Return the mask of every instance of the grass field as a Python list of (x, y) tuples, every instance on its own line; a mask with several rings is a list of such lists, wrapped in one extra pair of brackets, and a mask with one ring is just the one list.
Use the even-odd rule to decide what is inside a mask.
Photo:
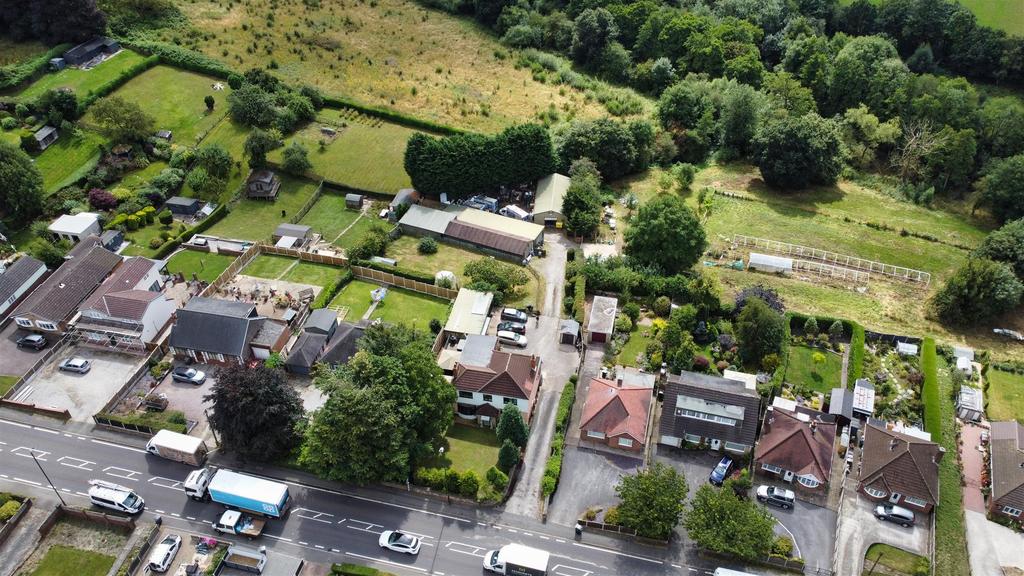
[(311, 227), (315, 233), (320, 233), (326, 241), (331, 242), (359, 217), (360, 212), (345, 208), (345, 199), (343, 195), (329, 193), (325, 191), (306, 215), (301, 219), (300, 223)]
[(40, 154), (34, 158), (34, 162), (43, 177), (45, 193), (52, 193), (84, 176), (100, 160), (100, 145), (106, 141), (102, 136), (88, 131), (83, 130), (80, 138), (74, 138), (69, 134), (61, 134), (60, 138)]
[(2, 396), (15, 385), (20, 378), (20, 376), (14, 375), (0, 375), (0, 396)]
[(235, 257), (225, 255), (208, 253), (190, 250), (182, 250), (170, 258), (167, 264), (167, 270), (172, 273), (181, 272), (187, 280), (191, 280), (191, 275), (194, 271), (200, 280), (211, 282), (232, 263)]
[(19, 63), (35, 57), (43, 55), (49, 48), (45, 45), (37, 41), (14, 42), (9, 37), (4, 36), (0, 38), (0, 66), (4, 66)]
[(284, 275), (281, 279), (285, 281), (306, 284), (315, 286), (326, 287), (334, 284), (342, 270), (339, 267), (322, 264), (301, 261)]
[(356, 322), (360, 320), (372, 303), (370, 295), (371, 291), (379, 287), (379, 285), (361, 280), (354, 279), (345, 286), (332, 300), (329, 304), (330, 307), (347, 307), (349, 310), (344, 320), (351, 322)]
[(900, 574), (911, 576), (922, 573), (928, 574), (929, 562), (927, 558), (885, 544), (875, 543), (870, 546), (865, 556), (865, 575), (876, 563)]
[(271, 279), (279, 279), (289, 267), (296, 262), (295, 259), (284, 256), (265, 254), (261, 254), (255, 258), (240, 271), (240, 274), (262, 278)]
[(388, 290), (386, 297), (377, 307), (371, 315), (371, 319), (380, 319), (386, 322), (394, 324), (402, 324), (426, 331), (432, 319), (437, 319), (442, 325), (446, 322), (449, 312), (450, 305), (449, 301), (393, 287)]
[(78, 549), (60, 545), (54, 545), (47, 552), (40, 563), (32, 573), (32, 576), (104, 576), (113, 565), (116, 558), (92, 551)]
[[(1024, 35), (1024, 0), (958, 0), (960, 4), (968, 8), (977, 18), (979, 24), (1003, 30), (1010, 34), (1019, 35)], [(840, 0), (839, 5), (849, 5), (853, 0)], [(872, 0), (873, 4), (878, 4), (880, 0)]]
[[(416, 131), (393, 124), (385, 123), (373, 127), (365, 116), (361, 121), (346, 120), (341, 115), (341, 111), (326, 109), (320, 112), (321, 122), (312, 122), (285, 140), (285, 147), (296, 141), (308, 149), (313, 172), (327, 180), (357, 189), (392, 195), (400, 189), (411, 187), (411, 180), (404, 170), (403, 165), (406, 144), (409, 138)], [(330, 140), (322, 135), (320, 129), (325, 124), (338, 130), (337, 136)], [(283, 147), (271, 153), (268, 159), (278, 162), (282, 160)], [(318, 143), (325, 140), (326, 146), (321, 150)], [(348, 127), (340, 126), (344, 122)]]
[[(825, 351), (821, 351), (805, 346), (794, 346), (789, 346), (789, 362), (785, 377), (785, 381), (792, 384), (802, 386), (817, 392), (830, 393), (831, 389), (841, 386), (842, 359), (839, 355)], [(813, 357), (816, 352), (820, 352), (826, 360), (819, 365), (814, 362)]]
[(987, 392), (987, 415), (990, 420), (994, 421), (1013, 420), (1024, 421), (1024, 376), (994, 369), (989, 369), (986, 374), (989, 384)]
[(442, 443), (445, 450), (443, 456), (436, 455), (422, 462), (420, 466), (432, 468), (451, 468), (460, 472), (474, 470), (483, 480), (488, 469), (496, 464), (500, 446), (494, 431), (490, 429), (461, 425), (451, 425), (448, 430)]
[(129, 50), (124, 50), (93, 68), (88, 70), (76, 68), (69, 68), (42, 76), (16, 95), (16, 99), (24, 101), (34, 99), (48, 90), (60, 88), (71, 88), (80, 99), (95, 89), (115, 78), (124, 70), (142, 61), (145, 57)]
[[(214, 91), (211, 86), (219, 80), (168, 66), (156, 66), (134, 78), (113, 93), (138, 105), (154, 118), (157, 130), (169, 130), (173, 132), (173, 142), (185, 145), (195, 145), (197, 136), (213, 127), (226, 111), (227, 96), (231, 91), (226, 82), (221, 82), (225, 90)], [(212, 95), (216, 101), (213, 113), (207, 111), (204, 101), (206, 95)]]
[[(277, 174), (281, 179), (281, 188), (275, 201), (241, 199), (230, 207), (230, 213), (208, 230), (208, 234), (221, 237), (251, 240), (268, 240), (277, 226), (288, 221), (289, 217), (299, 211), (316, 190), (318, 183), (292, 177), (282, 174)], [(288, 215), (282, 218), (282, 209)]]
[(360, 241), (366, 233), (376, 226), (382, 226), (390, 229), (391, 225), (373, 216), (363, 215), (350, 226), (345, 234), (332, 243), (336, 246), (343, 249), (350, 248)]

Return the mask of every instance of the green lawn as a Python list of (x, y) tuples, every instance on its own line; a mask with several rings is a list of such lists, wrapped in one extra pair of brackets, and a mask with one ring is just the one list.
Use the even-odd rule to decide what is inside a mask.
[(161, 161), (155, 161), (145, 168), (129, 173), (122, 178), (121, 182), (113, 187), (123, 187), (135, 190), (140, 188), (158, 175), (163, 170), (168, 168), (168, 163)]
[(301, 261), (293, 268), (281, 279), (285, 281), (323, 287), (335, 284), (342, 269), (338, 267), (325, 264), (321, 264)]
[(616, 363), (625, 366), (637, 367), (641, 366), (638, 357), (645, 352), (648, 344), (657, 340), (655, 337), (643, 335), (646, 330), (649, 334), (652, 328), (648, 326), (635, 326), (630, 335), (629, 339), (623, 347), (616, 359)]
[(181, 272), (187, 280), (191, 280), (191, 275), (194, 271), (200, 280), (211, 282), (232, 263), (236, 257), (226, 255), (209, 253), (191, 250), (182, 250), (171, 257), (167, 264), (168, 271), (172, 273)]
[(123, 254), (150, 257), (155, 253), (157, 249), (152, 249), (149, 244), (151, 239), (158, 237), (163, 232), (169, 230), (176, 235), (180, 233), (179, 223), (173, 223), (169, 226), (165, 226), (154, 220), (154, 223), (143, 227), (135, 231), (126, 233), (125, 238), (132, 244), (123, 250)]
[(988, 379), (989, 385), (986, 395), (987, 415), (990, 420), (995, 421), (1013, 420), (1024, 421), (1024, 376), (992, 368), (988, 370), (985, 377)]
[(371, 315), (371, 319), (379, 318), (386, 322), (394, 324), (402, 324), (424, 330), (428, 330), (430, 319), (437, 319), (442, 325), (447, 321), (450, 305), (449, 301), (397, 288), (390, 287), (384, 300), (377, 307)]
[(328, 193), (326, 189), (316, 203), (302, 219), (300, 223), (311, 227), (315, 233), (319, 233), (327, 242), (331, 242), (359, 217), (360, 211), (346, 209), (344, 195)]
[(375, 226), (381, 226), (389, 228), (393, 225), (372, 216), (363, 215), (351, 226), (345, 234), (332, 243), (339, 248), (346, 249), (355, 246), (364, 236), (368, 232)]
[[(939, 501), (935, 509), (935, 529), (934, 533), (935, 559), (935, 576), (958, 576), (970, 573), (965, 532), (965, 525), (962, 501), (961, 471), (956, 457), (942, 458), (939, 467)], [(955, 455), (958, 448), (954, 401), (952, 397), (953, 387), (949, 366), (940, 355), (937, 359), (937, 378), (940, 403), (940, 421), (941, 431), (938, 441), (945, 449), (948, 455)], [(927, 372), (925, 378), (930, 379)]]
[[(140, 107), (154, 118), (157, 130), (169, 130), (173, 132), (173, 142), (185, 145), (195, 145), (197, 137), (212, 128), (224, 114), (228, 95), (231, 91), (226, 82), (220, 81), (225, 90), (215, 91), (211, 87), (218, 79), (168, 66), (156, 66), (134, 78), (113, 93), (127, 100), (138, 103)], [(214, 112), (209, 113), (203, 100), (207, 94), (215, 98)]]
[(276, 280), (291, 266), (297, 261), (293, 258), (283, 256), (264, 254), (260, 254), (241, 270), (240, 274), (257, 277)]
[[(281, 186), (276, 201), (242, 199), (230, 206), (228, 215), (209, 229), (207, 233), (214, 236), (250, 240), (269, 240), (271, 235), (278, 225), (287, 222), (289, 217), (297, 212), (315, 192), (318, 183), (281, 174)], [(281, 217), (282, 210), (289, 216)]]
[(338, 307), (346, 307), (350, 310), (343, 319), (350, 322), (358, 322), (369, 308), (371, 303), (371, 291), (379, 287), (379, 285), (361, 280), (355, 279), (342, 288), (342, 289), (332, 300), (328, 306), (333, 308)]
[(70, 134), (62, 133), (56, 142), (34, 158), (34, 162), (43, 177), (44, 189), (47, 193), (52, 193), (82, 177), (97, 164), (100, 158), (100, 145), (106, 141), (102, 136), (88, 131), (83, 130), (80, 138), (73, 138)]
[(142, 61), (145, 57), (129, 50), (124, 50), (90, 70), (84, 70), (77, 68), (67, 68), (61, 71), (44, 75), (16, 95), (17, 99), (22, 101), (31, 100), (51, 89), (66, 88), (72, 89), (79, 98), (83, 98), (93, 90), (116, 78), (122, 71)]
[(453, 425), (449, 428), (442, 445), (445, 449), (443, 456), (435, 455), (420, 464), (424, 467), (435, 468), (451, 468), (460, 472), (471, 470), (475, 471), (481, 479), (485, 478), (487, 470), (496, 464), (498, 452), (500, 447), (495, 432), (491, 429), (462, 425)]
[[(379, 126), (371, 126), (361, 122), (344, 121), (338, 110), (326, 109), (320, 112), (321, 121), (312, 122), (285, 141), (286, 146), (296, 141), (307, 148), (313, 172), (328, 180), (361, 190), (393, 195), (400, 189), (410, 187), (412, 182), (402, 167), (407, 140), (416, 131), (397, 125), (384, 123)], [(332, 141), (321, 133), (321, 126), (329, 126), (338, 132)], [(270, 160), (280, 162), (282, 158), (283, 147), (268, 155)], [(322, 139), (326, 146), (321, 151), (319, 143)]]
[(413, 236), (402, 236), (389, 245), (387, 249), (387, 256), (396, 259), (399, 267), (425, 274), (434, 275), (439, 271), (446, 270), (455, 273), (461, 286), (469, 283), (469, 279), (465, 276), (463, 271), (466, 264), (486, 257), (482, 254), (466, 249), (454, 246), (438, 241), (438, 250), (435, 254), (423, 255), (418, 252), (418, 246), (421, 239)]
[(1024, 35), (1024, 0), (959, 0), (960, 3), (968, 8), (977, 16), (979, 24), (1003, 30), (1010, 34), (1019, 36)]
[(53, 545), (47, 552), (37, 567), (32, 573), (32, 576), (104, 576), (111, 568), (115, 560), (113, 556), (104, 555), (96, 552), (59, 545)]
[[(249, 170), (247, 161), (244, 157), (244, 143), (249, 133), (249, 128), (225, 118), (218, 123), (209, 133), (202, 143), (203, 145), (220, 144), (237, 161), (241, 161), (241, 168), (232, 169), (227, 181), (224, 192), (221, 196), (222, 202), (230, 199), (234, 193), (243, 183), (248, 174)], [(182, 195), (190, 197), (196, 196), (187, 184), (183, 188)]]
[(863, 573), (867, 574), (876, 563), (898, 573), (910, 576), (916, 576), (920, 574), (928, 575), (929, 563), (927, 558), (884, 544), (877, 543), (871, 545), (866, 553)]
[[(794, 346), (789, 346), (789, 364), (784, 380), (789, 383), (807, 388), (813, 391), (828, 393), (834, 388), (841, 386), (842, 359), (839, 355), (833, 353), (804, 346)], [(815, 352), (823, 355), (825, 360), (822, 364), (816, 364), (813, 359)]]
[(20, 376), (12, 375), (0, 375), (0, 397), (7, 393), (8, 390), (13, 387), (20, 378)]

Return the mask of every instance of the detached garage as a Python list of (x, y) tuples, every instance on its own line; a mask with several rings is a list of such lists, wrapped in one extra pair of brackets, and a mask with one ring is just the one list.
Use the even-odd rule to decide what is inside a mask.
[(607, 342), (611, 340), (617, 313), (617, 299), (611, 297), (599, 296), (595, 296), (592, 304), (588, 326), (588, 342)]

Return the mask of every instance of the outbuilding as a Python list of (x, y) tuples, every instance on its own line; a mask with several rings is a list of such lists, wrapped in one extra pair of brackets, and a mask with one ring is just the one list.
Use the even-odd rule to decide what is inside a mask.
[(559, 227), (564, 221), (564, 215), (562, 209), (564, 198), (571, 182), (570, 177), (556, 173), (552, 173), (538, 181), (536, 191), (533, 213), (533, 222), (549, 227)]
[(364, 201), (364, 195), (355, 193), (348, 193), (345, 197), (346, 208), (350, 209), (359, 210), (361, 209)]
[(918, 356), (919, 347), (915, 344), (907, 342), (897, 342), (897, 351), (899, 355), (904, 356)]
[(85, 212), (73, 215), (63, 215), (56, 219), (47, 229), (60, 240), (67, 240), (76, 244), (85, 238), (91, 235), (99, 236), (102, 232), (98, 215), (94, 213)]
[(120, 46), (117, 41), (107, 37), (97, 37), (80, 44), (63, 53), (63, 58), (66, 64), (76, 66), (86, 63), (95, 58), (104, 54), (113, 54), (120, 50)]
[(593, 302), (590, 314), (590, 319), (588, 325), (588, 342), (606, 342), (610, 341), (613, 333), (617, 312), (617, 299), (611, 297), (601, 296), (595, 296)]
[(576, 345), (579, 341), (580, 329), (580, 324), (574, 319), (561, 319), (559, 331), (559, 342), (562, 344)]
[(961, 386), (956, 405), (957, 409), (957, 415), (960, 419), (968, 421), (980, 421), (984, 413), (983, 393), (980, 389), (967, 385)]
[(772, 273), (780, 273), (787, 274), (793, 272), (793, 259), (789, 258), (758, 253), (751, 253), (749, 257), (748, 266), (748, 270), (755, 270)]
[[(282, 239), (288, 237), (296, 239), (298, 243), (302, 243), (310, 237), (312, 233), (311, 227), (307, 225), (285, 223), (281, 223), (275, 230), (272, 235), (272, 240), (276, 243)], [(291, 243), (295, 244), (296, 242)]]
[(34, 137), (39, 151), (42, 151), (46, 149), (59, 138), (59, 132), (54, 126), (44, 126), (34, 133)]
[(165, 201), (164, 207), (172, 213), (181, 216), (194, 216), (200, 209), (202, 204), (200, 200), (195, 198), (190, 198), (179, 196), (173, 196)]

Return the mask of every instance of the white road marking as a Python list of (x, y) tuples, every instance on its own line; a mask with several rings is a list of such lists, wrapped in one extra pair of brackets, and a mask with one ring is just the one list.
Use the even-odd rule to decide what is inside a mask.
[(187, 516), (185, 517), (189, 520), (195, 521), (196, 519), (196, 518), (191, 516)]
[(19, 482), (30, 484), (37, 486), (41, 486), (43, 485), (39, 482), (28, 480), (22, 479), (17, 477), (13, 477), (12, 479)]
[(324, 546), (318, 545), (314, 545), (314, 547), (320, 549), (324, 549)]
[(24, 424), (17, 422), (5, 420), (0, 420), (0, 422), (10, 425), (27, 429), (32, 429), (32, 426)]
[(24, 446), (20, 446), (10, 450), (10, 452), (17, 455), (28, 458), (32, 458), (33, 452), (39, 461), (48, 461), (44, 456), (51, 454), (51, 452), (39, 450)]
[(95, 439), (89, 439), (94, 443), (127, 450), (145, 454), (146, 452), (145, 450), (104, 441)]
[(113, 466), (102, 469), (105, 474), (119, 478), (135, 481), (139, 479), (133, 477), (142, 473), (134, 471), (114, 466)]
[(530, 537), (534, 536), (533, 535), (533, 534), (524, 531), (522, 534), (525, 536)]
[(73, 435), (65, 433), (62, 435), (69, 438), (72, 438), (73, 436)]
[(165, 510), (155, 509), (155, 512), (162, 514), (164, 514), (167, 512), (163, 511)]
[(453, 552), (478, 557), (482, 557), (486, 554), (486, 549), (478, 546), (456, 542), (449, 542), (445, 544), (445, 548)]
[(289, 538), (287, 538), (266, 534), (262, 535), (265, 537), (288, 542), (292, 542), (293, 540)]
[(180, 518), (180, 515), (177, 513), (171, 513), (172, 516)]
[(383, 528), (383, 526), (375, 524), (365, 522), (358, 520), (349, 519), (348, 522), (366, 525), (364, 526), (354, 526), (346, 525), (346, 527), (351, 529), (356, 530), (377, 534), (383, 533), (383, 530), (373, 530), (374, 527), (379, 528)]
[(592, 550), (614, 554), (619, 556), (628, 557), (656, 564), (664, 565), (664, 562), (660, 560), (635, 555), (608, 549), (575, 542), (572, 542), (574, 546), (580, 547)]
[(335, 548), (331, 548), (330, 551), (336, 553), (342, 552), (340, 550)]
[(345, 552), (345, 554), (351, 556), (372, 562), (384, 564), (417, 571), (427, 573), (426, 569), (414, 566), (403, 564), (382, 559), (375, 558), (351, 552)]
[(56, 461), (59, 463), (66, 466), (79, 469), (86, 471), (91, 471), (94, 470), (88, 466), (93, 465), (97, 464), (95, 462), (68, 456), (62, 456)]
[(87, 497), (88, 495), (86, 493), (77, 491), (76, 490), (75, 494), (78, 495)]
[(308, 542), (300, 541), (298, 543), (305, 546), (308, 546), (309, 544)]
[(511, 528), (506, 529), (511, 533), (518, 533), (518, 530)]
[(45, 428), (37, 427), (39, 426), (32, 426), (32, 429), (35, 430), (46, 433), (49, 433), (54, 435), (58, 435), (61, 433), (58, 431)]
[(564, 539), (556, 538), (556, 542), (564, 544), (566, 541)]
[(173, 480), (173, 479), (156, 476), (148, 479), (147, 482), (154, 485), (174, 490), (180, 490), (182, 485), (180, 481)]
[[(330, 524), (333, 522), (324, 518), (334, 518), (333, 514), (326, 513), (304, 508), (297, 508), (292, 511), (291, 515), (306, 519), (324, 523)], [(300, 514), (300, 512), (304, 512), (309, 514)]]
[(544, 540), (550, 540), (549, 536), (541, 535), (538, 537)]
[(589, 576), (592, 572), (592, 571), (564, 565), (558, 564), (552, 569), (552, 573), (562, 576)]

